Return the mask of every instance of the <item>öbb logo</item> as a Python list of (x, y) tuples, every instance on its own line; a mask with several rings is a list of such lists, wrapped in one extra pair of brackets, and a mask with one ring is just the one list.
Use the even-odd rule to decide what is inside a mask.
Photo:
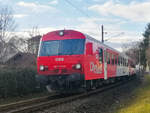
[(55, 58), (55, 61), (64, 61), (64, 58)]

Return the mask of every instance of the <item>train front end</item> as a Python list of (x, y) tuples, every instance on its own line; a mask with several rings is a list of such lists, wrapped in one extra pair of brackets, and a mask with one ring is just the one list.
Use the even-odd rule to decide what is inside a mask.
[(57, 31), (51, 32), (43, 36), (41, 40), (40, 45), (37, 61), (37, 68), (38, 74), (37, 78), (39, 82), (47, 87), (48, 91), (56, 91), (63, 92), (70, 91), (81, 88), (82, 87), (84, 80), (84, 73), (83, 66), (85, 46), (85, 36), (81, 33), (76, 31), (70, 30), (60, 30), (62, 31)]

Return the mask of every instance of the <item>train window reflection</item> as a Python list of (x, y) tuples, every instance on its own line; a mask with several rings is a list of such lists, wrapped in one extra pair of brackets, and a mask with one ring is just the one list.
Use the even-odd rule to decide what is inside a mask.
[(99, 49), (99, 59), (100, 63), (103, 63), (103, 49), (101, 49), (103, 48)]
[(66, 40), (60, 40), (50, 41), (46, 41), (42, 42), (40, 50), (40, 56), (48, 56), (63, 55), (70, 55), (83, 54), (84, 52), (84, 45), (85, 39), (70, 39)]

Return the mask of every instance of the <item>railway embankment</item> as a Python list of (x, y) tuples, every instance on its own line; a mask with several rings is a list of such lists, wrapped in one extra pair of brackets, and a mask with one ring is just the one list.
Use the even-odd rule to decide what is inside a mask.
[(127, 100), (124, 105), (124, 103), (119, 104), (122, 106), (123, 104), (123, 107), (121, 107), (115, 112), (118, 113), (150, 113), (150, 74), (145, 74), (144, 78), (143, 76), (142, 84), (135, 90), (134, 90), (132, 94), (133, 98), (131, 100), (129, 96)]
[[(43, 111), (39, 111), (36, 113), (122, 113), (122, 109), (124, 109), (131, 106), (134, 101), (136, 100), (139, 90), (141, 89), (142, 90), (144, 86), (146, 91), (146, 89), (145, 85), (147, 84), (149, 77), (144, 76), (146, 77), (142, 78), (144, 77), (137, 77), (136, 79), (132, 80), (131, 81), (119, 86), (120, 87), (113, 88), (107, 91), (103, 92), (102, 92), (98, 94), (93, 95), (87, 98), (75, 100), (75, 101), (68, 103), (56, 106), (49, 109), (41, 110)], [(137, 112), (133, 112), (134, 113), (139, 113)], [(128, 112), (128, 113), (132, 113), (132, 112)]]
[(109, 90), (105, 90), (90, 96), (78, 99), (76, 99), (70, 102), (59, 104), (57, 106), (51, 107), (47, 107), (44, 109), (40, 109), (36, 112), (39, 113), (149, 113), (150, 109), (150, 96), (149, 98), (150, 93), (149, 88), (150, 90), (150, 75), (146, 74), (148, 75), (142, 76), (138, 76), (134, 79), (127, 82), (123, 82), (123, 84), (116, 86), (118, 87), (109, 88)]

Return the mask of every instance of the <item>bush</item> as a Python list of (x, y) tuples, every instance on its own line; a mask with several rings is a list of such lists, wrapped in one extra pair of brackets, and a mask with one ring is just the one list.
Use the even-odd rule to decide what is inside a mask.
[(44, 88), (36, 88), (38, 84), (35, 77), (36, 73), (36, 70), (35, 69), (23, 68), (25, 69), (19, 68), (15, 69), (11, 68), (12, 69), (9, 69), (5, 70), (7, 69), (0, 70), (0, 96), (4, 98), (12, 96), (20, 96), (29, 94), (33, 93), (40, 92), (44, 91)]

